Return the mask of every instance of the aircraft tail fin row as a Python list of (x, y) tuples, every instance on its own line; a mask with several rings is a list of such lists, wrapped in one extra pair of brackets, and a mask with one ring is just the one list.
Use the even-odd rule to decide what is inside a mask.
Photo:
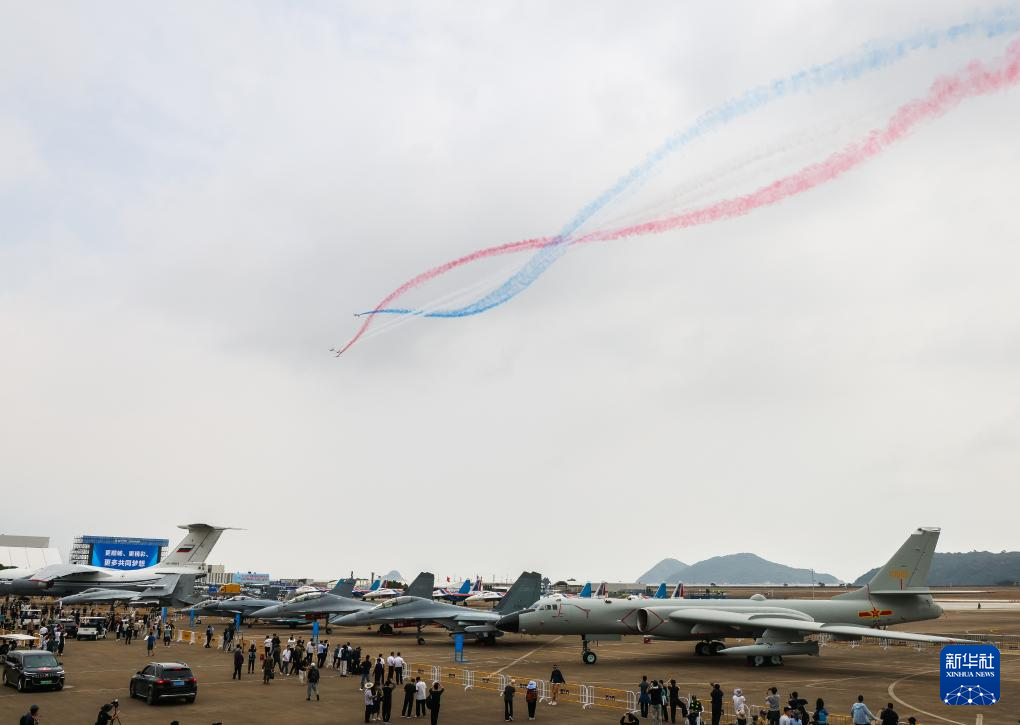
[(495, 607), (495, 611), (508, 613), (517, 611), (528, 607), (535, 603), (541, 596), (541, 575), (537, 572), (523, 572)]
[(886, 564), (885, 563), (863, 588), (840, 595), (836, 598), (860, 598), (872, 595), (891, 595), (930, 594), (927, 581), (934, 553), (940, 534), (940, 529), (933, 527), (923, 527), (917, 529), (906, 541)]
[(349, 598), (353, 592), (355, 581), (353, 578), (340, 578), (330, 592), (328, 593)]
[(184, 538), (167, 556), (161, 563), (168, 565), (189, 565), (204, 564), (209, 554), (224, 531), (231, 527), (219, 527), (206, 524), (189, 524), (178, 527), (189, 531)]

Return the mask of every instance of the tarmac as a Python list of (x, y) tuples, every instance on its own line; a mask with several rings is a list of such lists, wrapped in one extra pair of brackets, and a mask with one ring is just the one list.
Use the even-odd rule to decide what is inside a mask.
[[(598, 663), (589, 667), (580, 663), (580, 643), (577, 637), (536, 637), (507, 634), (494, 646), (465, 646), (466, 663), (454, 663), (452, 642), (443, 630), (426, 629), (426, 645), (416, 646), (412, 632), (383, 636), (370, 631), (334, 629), (331, 635), (322, 635), (333, 644), (348, 640), (371, 656), (399, 649), (414, 670), (430, 673), (432, 664), (441, 667), (445, 689), (439, 722), (482, 723), (503, 721), (503, 708), (495, 674), (507, 674), (517, 678), (516, 720), (528, 721), (522, 689), (529, 678), (547, 679), (554, 664), (559, 664), (575, 697), (579, 683), (635, 691), (642, 674), (652, 679), (677, 679), (683, 693), (692, 692), (707, 701), (711, 682), (719, 682), (729, 698), (734, 687), (741, 687), (752, 705), (761, 704), (766, 687), (777, 686), (784, 701), (794, 689), (811, 702), (822, 696), (832, 714), (844, 714), (860, 693), (875, 713), (891, 700), (903, 720), (914, 714), (920, 723), (971, 725), (979, 712), (987, 725), (1016, 724), (1020, 713), (1020, 650), (1003, 650), (1002, 702), (986, 708), (946, 706), (939, 701), (939, 647), (825, 645), (821, 657), (790, 657), (782, 667), (750, 668), (744, 658), (695, 657), (690, 643), (629, 639), (597, 645)], [(13, 723), (34, 703), (40, 704), (41, 723), (94, 723), (100, 706), (118, 697), (123, 725), (166, 724), (176, 719), (183, 725), (285, 723), (363, 723), (364, 710), (358, 677), (340, 678), (336, 671), (325, 667), (319, 688), (322, 701), (305, 701), (306, 687), (295, 679), (278, 676), (270, 685), (262, 685), (260, 672), (232, 681), (231, 655), (196, 644), (175, 643), (166, 649), (158, 642), (154, 658), (147, 657), (143, 640), (128, 645), (114, 640), (69, 642), (61, 659), (68, 675), (64, 691), (20, 694), (11, 688), (0, 688), (0, 723)], [(196, 704), (161, 703), (153, 707), (127, 697), (129, 677), (150, 661), (184, 661), (193, 668), (200, 685)], [(951, 611), (936, 621), (911, 625), (912, 631), (1020, 634), (1020, 619), (1013, 611)], [(624, 710), (623, 701), (603, 702), (601, 696), (590, 709), (573, 702), (538, 706), (537, 721), (561, 723), (617, 723)], [(263, 637), (273, 629), (257, 626), (243, 629), (243, 636)], [(464, 669), (475, 673), (475, 687), (464, 690)], [(395, 691), (393, 722), (398, 720), (403, 693)], [(221, 632), (223, 621), (207, 618)], [(292, 630), (276, 630), (284, 639)], [(296, 630), (307, 638), (308, 628)]]

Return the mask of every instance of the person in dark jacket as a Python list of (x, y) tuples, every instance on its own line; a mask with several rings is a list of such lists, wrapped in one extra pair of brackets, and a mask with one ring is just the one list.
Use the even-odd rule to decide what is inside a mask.
[(643, 675), (640, 683), (639, 684), (639, 695), (638, 700), (641, 718), (648, 718), (648, 706), (650, 701), (649, 690), (650, 686), (646, 675)]
[(505, 721), (513, 721), (513, 701), (516, 690), (514, 680), (510, 680), (504, 689), (503, 693), (504, 709), (504, 715)]
[(893, 703), (888, 703), (885, 709), (881, 710), (879, 714), (879, 719), (882, 725), (898, 725), (899, 721), (898, 713), (893, 708)]
[(314, 692), (316, 701), (319, 701), (318, 684), (320, 677), (320, 673), (316, 663), (317, 662), (312, 661), (309, 666), (306, 678), (307, 688), (306, 702), (311, 700), (311, 696)]
[(385, 664), (381, 653), (378, 657), (373, 669), (374, 683), (378, 688), (382, 685), (385, 669)]
[(264, 657), (262, 668), (263, 670), (263, 683), (268, 685), (273, 677), (274, 660), (269, 656)]
[(392, 708), (392, 698), (395, 685), (391, 679), (387, 679), (382, 689), (382, 718), (384, 722), (389, 722)]
[(671, 723), (676, 723), (676, 717), (677, 709), (681, 707), (681, 718), (686, 720), (686, 707), (680, 699), (680, 688), (678, 687), (675, 679), (671, 679), (668, 688), (669, 697), (670, 719)]
[(429, 693), (429, 706), (431, 714), (431, 725), (437, 725), (440, 710), (441, 698), (444, 690), (438, 681), (433, 683), (433, 686)]
[(721, 720), (723, 705), (722, 707), (723, 691), (718, 683), (713, 683), (711, 693), (710, 691), (712, 725), (719, 725)]
[(401, 717), (410, 718), (414, 716), (414, 701), (416, 688), (413, 680), (407, 679), (404, 684), (404, 698), (401, 713)]
[(255, 670), (256, 650), (254, 643), (252, 643), (249, 648), (247, 655), (248, 665), (248, 673), (253, 674)]
[(232, 675), (232, 680), (235, 679), (241, 680), (241, 675), (242, 667), (244, 663), (244, 654), (242, 651), (240, 646), (237, 646), (234, 651), (233, 656), (233, 663), (234, 667)]
[(38, 717), (39, 709), (38, 705), (33, 704), (30, 708), (29, 712), (22, 716), (19, 721), (19, 725), (37, 725), (39, 722)]
[(656, 724), (660, 724), (661, 720), (663, 697), (663, 689), (657, 680), (653, 680), (651, 686), (648, 691), (649, 701), (648, 705), (652, 718), (652, 722)]

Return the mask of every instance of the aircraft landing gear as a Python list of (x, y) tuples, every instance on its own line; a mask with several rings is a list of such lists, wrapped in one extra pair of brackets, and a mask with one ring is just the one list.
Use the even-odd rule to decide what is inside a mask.
[(783, 664), (783, 660), (781, 655), (774, 655), (768, 656), (759, 655), (755, 656), (748, 656), (747, 659), (748, 665), (753, 667), (774, 666), (779, 666)]
[(381, 624), (378, 629), (378, 633), (381, 634), (388, 635), (393, 634), (393, 629), (392, 625), (388, 624)]
[(696, 644), (694, 651), (697, 656), (715, 656), (720, 655), (725, 648), (725, 646), (722, 642), (716, 641), (704, 641)]
[(416, 640), (418, 645), (425, 645), (425, 640), (422, 634), (422, 626), (420, 622), (417, 625), (417, 633)]
[(589, 649), (587, 640), (582, 637), (582, 653), (581, 658), (583, 663), (587, 665), (592, 665), (596, 663), (597, 659), (597, 655)]

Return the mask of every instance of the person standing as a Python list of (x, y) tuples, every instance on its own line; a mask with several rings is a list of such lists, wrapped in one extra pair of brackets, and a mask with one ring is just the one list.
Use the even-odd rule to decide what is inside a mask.
[(898, 713), (893, 709), (893, 705), (891, 702), (887, 704), (886, 708), (880, 711), (879, 718), (881, 725), (898, 725), (899, 721)]
[(870, 725), (870, 723), (878, 719), (870, 710), (864, 702), (864, 695), (858, 695), (857, 701), (852, 706), (850, 712), (852, 719), (853, 725)]
[(365, 708), (364, 722), (367, 723), (372, 721), (375, 708), (375, 699), (372, 692), (373, 686), (370, 682), (364, 688), (363, 696)]
[(150, 630), (146, 638), (147, 650), (147, 655), (149, 656), (153, 655), (156, 637), (154, 632)]
[(248, 674), (253, 674), (255, 669), (256, 653), (255, 643), (251, 643), (248, 650), (247, 654), (248, 666)]
[(515, 681), (511, 679), (503, 690), (504, 710), (504, 715), (505, 721), (513, 721), (513, 701), (516, 690), (515, 685)]
[(735, 717), (737, 725), (746, 725), (749, 711), (746, 702), (746, 698), (743, 696), (741, 688), (735, 688), (732, 698)]
[(690, 725), (697, 725), (702, 712), (703, 712), (703, 704), (692, 694), (690, 697), (690, 701), (687, 718)]
[(791, 715), (792, 709), (788, 706), (784, 706), (782, 714), (779, 721), (780, 725), (792, 725), (793, 721)]
[(262, 669), (263, 667), (263, 684), (268, 685), (273, 677), (274, 660), (268, 655), (264, 655)]
[(382, 721), (388, 723), (390, 719), (392, 707), (392, 697), (395, 687), (394, 683), (391, 679), (387, 679), (382, 689)]
[(281, 655), (281, 674), (285, 676), (289, 674), (290, 663), (293, 655), (293, 650), (289, 647), (284, 649)]
[(401, 713), (402, 718), (411, 718), (414, 714), (414, 703), (416, 688), (415, 681), (409, 680), (403, 684), (404, 696)]
[(425, 717), (426, 713), (427, 685), (420, 677), (415, 677), (415, 686), (416, 690), (415, 695), (415, 717)]
[(395, 681), (398, 685), (403, 683), (403, 674), (405, 662), (399, 650), (394, 658), (394, 663)]
[(535, 720), (536, 707), (538, 699), (537, 684), (533, 679), (527, 684), (525, 698), (529, 716), (529, 720)]
[(171, 642), (172, 630), (172, 625), (168, 623), (163, 628), (163, 639), (164, 647), (169, 647)]
[(306, 678), (307, 684), (307, 691), (306, 700), (311, 701), (311, 696), (314, 692), (316, 701), (319, 701), (318, 683), (320, 679), (320, 673), (316, 663), (311, 661)]
[(374, 683), (377, 687), (381, 687), (381, 686), (385, 672), (385, 662), (381, 653), (380, 653), (375, 664), (373, 673), (374, 677)]
[(341, 677), (347, 677), (348, 675), (349, 662), (351, 654), (351, 649), (349, 643), (345, 643), (341, 649), (340, 660), (339, 664)]
[(239, 644), (233, 652), (233, 663), (234, 667), (232, 675), (232, 680), (234, 679), (241, 680), (242, 668), (244, 662), (244, 654)]
[[(682, 703), (680, 699), (680, 691), (675, 679), (671, 679), (668, 690), (669, 696), (670, 718), (671, 723), (676, 723), (676, 714), (678, 707), (682, 707)], [(682, 709), (681, 713), (682, 719), (686, 718), (686, 713)]]
[(770, 725), (778, 725), (781, 713), (780, 708), (780, 699), (778, 695), (778, 691), (776, 687), (772, 687), (767, 690), (765, 700), (767, 708), (767, 718)]
[(364, 689), (372, 676), (372, 664), (369, 656), (366, 654), (364, 661), (361, 664), (361, 681), (359, 689)]
[(648, 718), (648, 708), (650, 700), (650, 696), (649, 692), (650, 686), (646, 675), (642, 675), (641, 681), (639, 685), (639, 693), (638, 702), (640, 710), (640, 714), (641, 718)]
[(825, 706), (824, 700), (821, 698), (816, 699), (816, 706), (813, 715), (813, 722), (817, 725), (828, 725), (828, 712)]
[(437, 725), (441, 703), (441, 697), (444, 691), (438, 681), (433, 683), (432, 688), (429, 693), (429, 708), (431, 712), (431, 725)]
[(39, 721), (38, 717), (39, 711), (39, 706), (33, 703), (30, 707), (29, 712), (22, 716), (19, 721), (19, 725), (38, 725)]
[(648, 695), (649, 699), (648, 708), (650, 712), (653, 725), (661, 725), (661, 719), (663, 695), (662, 688), (657, 680), (653, 680), (651, 686), (648, 691)]
[(558, 705), (557, 698), (561, 685), (565, 684), (566, 680), (556, 664), (555, 663), (549, 679), (551, 692), (549, 705)]
[(720, 725), (722, 711), (723, 691), (718, 683), (713, 683), (711, 693), (710, 691), (712, 725)]
[(124, 630), (125, 644), (129, 645), (130, 644), (134, 634), (134, 627), (129, 623), (125, 626)]
[(391, 651), (386, 659), (387, 670), (386, 675), (387, 679), (395, 679), (395, 656), (393, 651)]
[(206, 639), (205, 648), (211, 648), (211, 641), (214, 631), (213, 625), (209, 624), (206, 629), (205, 633), (206, 635)]

